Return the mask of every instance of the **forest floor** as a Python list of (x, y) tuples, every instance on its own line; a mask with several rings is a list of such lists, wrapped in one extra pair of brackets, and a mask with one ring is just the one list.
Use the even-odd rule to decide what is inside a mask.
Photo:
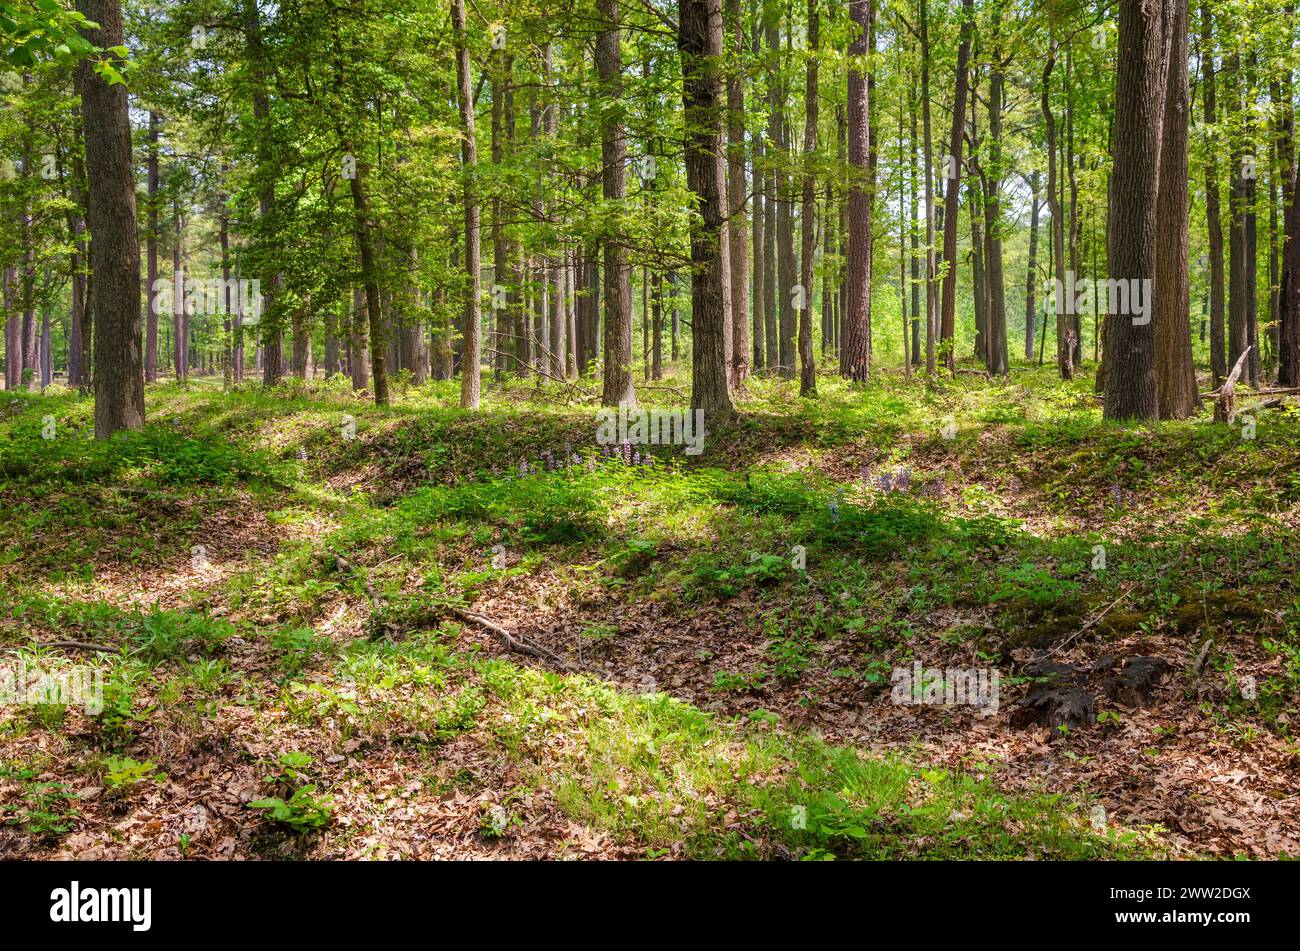
[[(1011, 858), (1276, 857), (1300, 854), (1300, 542), (1300, 414), (1293, 405), (1256, 412), (1254, 431), (1197, 420), (1136, 427), (1104, 423), (1088, 377), (1064, 385), (1044, 369), (1018, 367), (1004, 384), (966, 373), (933, 388), (888, 372), (860, 389), (823, 376), (819, 401), (798, 400), (793, 381), (753, 380), (733, 425), (710, 427), (702, 455), (655, 445), (650, 466), (599, 447), (590, 383), (574, 389), (524, 380), (486, 385), (483, 413), (459, 412), (455, 383), (400, 387), (385, 410), (353, 397), (343, 382), (223, 389), (218, 378), (149, 387), (147, 429), (94, 442), (91, 401), (66, 393), (0, 395), (0, 670), (93, 669), (103, 678), (103, 711), (56, 703), (0, 705), (0, 858), (675, 858)], [(893, 671), (923, 666), (998, 671), (997, 708), (895, 702)], [(688, 383), (677, 377), (641, 391), (642, 403), (681, 401)], [(506, 629), (534, 652), (522, 654), (465, 612)]]

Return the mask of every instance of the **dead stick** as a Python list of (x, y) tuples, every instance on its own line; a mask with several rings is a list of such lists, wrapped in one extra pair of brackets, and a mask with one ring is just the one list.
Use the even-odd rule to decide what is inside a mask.
[(1058, 654), (1068, 645), (1093, 627), (1132, 592), (1138, 582), (1134, 582), (1116, 599), (1099, 614), (1086, 624), (1078, 631), (1047, 653)]
[(520, 636), (516, 636), (500, 625), (480, 615), (474, 614), (454, 606), (448, 606), (449, 611), (464, 620), (478, 625), (495, 634), (503, 640), (509, 650), (549, 660), (558, 665), (567, 668), (571, 667), (567, 661), (545, 648), (535, 644)]

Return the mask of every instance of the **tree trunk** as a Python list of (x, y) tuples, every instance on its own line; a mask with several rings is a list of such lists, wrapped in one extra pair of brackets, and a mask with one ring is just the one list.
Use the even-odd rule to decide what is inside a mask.
[[(604, 239), (604, 281), (605, 313), (602, 405), (613, 407), (623, 405), (634, 407), (636, 403), (632, 364), (632, 306), (630, 272), (625, 248), (618, 240)], [(596, 39), (595, 61), (603, 96), (610, 102), (618, 101), (622, 95), (618, 0), (598, 0), (597, 7), (602, 21)], [(602, 192), (606, 201), (621, 207), (626, 197), (626, 140), (622, 122), (612, 110), (601, 110), (601, 148), (603, 168)]]
[(937, 369), (936, 354), (937, 317), (935, 295), (936, 267), (934, 248), (935, 214), (933, 180), (933, 150), (929, 76), (930, 62), (930, 52), (928, 34), (928, 0), (921, 0), (920, 25), (922, 91), (922, 109), (924, 140), (925, 201), (926, 209), (926, 367), (928, 376), (933, 377)]
[(1210, 354), (1212, 378), (1216, 386), (1226, 377), (1227, 371), (1225, 351), (1225, 292), (1224, 247), (1220, 203), (1219, 180), (1213, 137), (1216, 124), (1216, 76), (1212, 35), (1212, 15), (1208, 2), (1203, 1), (1200, 8), (1201, 20), (1201, 43), (1200, 58), (1202, 73), (1201, 83), (1205, 126), (1212, 137), (1205, 156), (1207, 237), (1209, 264), (1210, 296)]
[(700, 410), (716, 423), (728, 420), (733, 411), (729, 392), (727, 366), (730, 354), (726, 346), (725, 331), (728, 278), (724, 218), (727, 213), (723, 137), (725, 111), (722, 95), (722, 54), (723, 24), (721, 0), (680, 0), (678, 44), (682, 62), (685, 139), (684, 155), (688, 186), (698, 201), (699, 218), (693, 219), (691, 230), (693, 352), (691, 410)]
[(1158, 223), (1156, 277), (1153, 283), (1157, 384), (1160, 417), (1166, 419), (1187, 419), (1200, 407), (1191, 347), (1190, 306), (1188, 268), (1188, 152), (1189, 88), (1187, 39), (1188, 21), (1188, 0), (1170, 0), (1172, 43), (1169, 57), (1156, 217)]
[(767, 143), (767, 169), (765, 177), (764, 276), (764, 309), (765, 365), (770, 370), (780, 371), (778, 319), (778, 290), (777, 251), (779, 220), (778, 198), (779, 180), (777, 166), (782, 159), (780, 147), (781, 133), (780, 127), (781, 117), (780, 87), (777, 74), (780, 59), (778, 15), (765, 1), (762, 5), (766, 48), (768, 116)]
[(726, 0), (727, 25), (733, 40), (733, 57), (727, 80), (728, 130), (728, 192), (730, 208), (728, 220), (729, 264), (732, 329), (731, 378), (733, 386), (742, 386), (749, 375), (750, 345), (748, 214), (748, 192), (745, 170), (744, 79), (741, 62), (746, 44), (741, 0)]
[(955, 333), (956, 263), (959, 193), (961, 176), (962, 132), (965, 121), (965, 107), (968, 88), (968, 70), (973, 22), (973, 0), (963, 0), (962, 24), (957, 58), (955, 96), (949, 144), (949, 158), (951, 162), (944, 205), (944, 234), (943, 259), (949, 264), (943, 280), (940, 336), (946, 367), (955, 374)]
[[(143, 429), (145, 413), (140, 296), (140, 253), (137, 229), (135, 183), (127, 91), (122, 83), (111, 85), (94, 71), (89, 61), (83, 60), (77, 71), (77, 83), (80, 88), (88, 183), (87, 222), (93, 237), (90, 263), (93, 275), (95, 436), (104, 439), (121, 429)], [(78, 0), (77, 11), (100, 26), (86, 31), (88, 41), (103, 49), (124, 43), (122, 10), (118, 0)]]
[(1006, 307), (1005, 276), (1003, 257), (1001, 210), (1000, 198), (1003, 178), (1002, 128), (1003, 95), (1005, 79), (1001, 68), (994, 68), (991, 75), (988, 103), (989, 120), (988, 181), (984, 205), (986, 254), (985, 259), (985, 278), (988, 290), (987, 333), (987, 369), (992, 375), (1005, 376), (1009, 371)]
[[(478, 199), (475, 181), (477, 161), (474, 107), (466, 33), (464, 0), (452, 0), (452, 18), (456, 44), (458, 91), (461, 118), (463, 194), (464, 204), (466, 295), (464, 343), (461, 365), (461, 408), (477, 410), (480, 404), (481, 347), (480, 281), (480, 228)], [(372, 335), (376, 326), (375, 319), (376, 309), (372, 307)], [(376, 365), (376, 386), (378, 403), (378, 380), (381, 368)]]
[[(1239, 358), (1249, 345), (1250, 282), (1249, 275), (1253, 262), (1249, 256), (1247, 217), (1250, 190), (1243, 166), (1247, 155), (1243, 138), (1234, 139), (1231, 158), (1229, 208), (1228, 331), (1228, 366), (1235, 366)], [(1234, 116), (1244, 129), (1246, 121), (1242, 99), (1246, 81), (1243, 75), (1239, 56), (1235, 52), (1230, 59), (1228, 78), (1228, 112)]]
[(157, 382), (157, 312), (153, 304), (156, 283), (158, 279), (158, 219), (157, 202), (159, 187), (159, 158), (158, 154), (159, 124), (157, 113), (151, 110), (149, 114), (148, 137), (149, 146), (147, 164), (148, 210), (147, 257), (147, 280), (146, 287), (147, 309), (145, 355), (145, 374), (147, 382)]
[[(872, 184), (869, 180), (868, 142), (870, 106), (866, 77), (861, 68), (851, 66), (848, 75), (847, 97), (848, 119), (848, 161), (851, 177), (848, 189), (847, 298), (844, 326), (844, 342), (840, 356), (840, 374), (852, 381), (867, 381), (870, 375), (870, 300), (872, 245)], [(871, 0), (849, 0), (849, 15), (856, 28), (849, 49), (850, 56), (862, 57), (868, 51), (868, 34), (871, 17)]]
[(1053, 300), (1056, 322), (1057, 359), (1058, 371), (1063, 380), (1073, 379), (1073, 346), (1070, 336), (1071, 319), (1068, 312), (1073, 306), (1066, 275), (1063, 210), (1058, 192), (1056, 123), (1051, 106), (1051, 76), (1056, 62), (1057, 44), (1054, 38), (1049, 40), (1050, 50), (1042, 75), (1041, 107), (1045, 122), (1048, 159), (1048, 175), (1047, 194), (1051, 223), (1051, 240), (1057, 290)]
[[(1166, 16), (1167, 3), (1120, 0), (1118, 54), (1116, 58), (1116, 111), (1110, 205), (1109, 272), (1112, 281), (1137, 281), (1138, 293), (1146, 298), (1156, 275), (1158, 192), (1169, 43)], [(1155, 337), (1148, 298), (1146, 319), (1143, 323), (1131, 292), (1128, 313), (1116, 313), (1109, 299), (1105, 357), (1107, 363), (1104, 414), (1109, 419), (1154, 419), (1159, 413), (1155, 360)]]
[(801, 307), (798, 317), (798, 345), (800, 368), (800, 397), (816, 397), (816, 372), (814, 359), (812, 333), (812, 307), (814, 294), (815, 213), (816, 197), (813, 164), (815, 154), (818, 117), (818, 89), (819, 21), (818, 0), (808, 0), (808, 54), (805, 95), (804, 166), (802, 189), (801, 236), (801, 265), (800, 284), (802, 291), (797, 302)]
[(1030, 174), (1031, 198), (1031, 218), (1029, 240), (1028, 263), (1026, 287), (1026, 328), (1024, 354), (1026, 360), (1032, 361), (1034, 354), (1034, 321), (1037, 298), (1035, 291), (1037, 279), (1037, 262), (1039, 235), (1039, 218), (1041, 207), (1039, 196), (1040, 173), (1036, 170)]

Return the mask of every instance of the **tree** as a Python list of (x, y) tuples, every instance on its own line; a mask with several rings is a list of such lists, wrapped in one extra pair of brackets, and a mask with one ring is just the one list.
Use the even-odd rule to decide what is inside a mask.
[[(91, 303), (94, 325), (94, 354), (95, 434), (103, 439), (122, 429), (143, 429), (145, 417), (141, 324), (140, 251), (137, 228), (134, 164), (126, 87), (96, 71), (90, 60), (83, 60), (76, 74), (81, 93), (88, 187), (87, 222), (91, 233), (90, 262), (93, 280)], [(86, 39), (96, 47), (107, 49), (121, 47), (123, 40), (122, 12), (119, 0), (78, 0), (78, 12), (99, 27), (86, 29)]]
[[(632, 366), (632, 306), (630, 274), (626, 250), (620, 238), (607, 234), (602, 240), (603, 248), (605, 312), (602, 404), (606, 406), (636, 405)], [(627, 195), (626, 144), (623, 124), (620, 118), (621, 66), (619, 0), (598, 0), (597, 7), (601, 22), (596, 39), (595, 61), (605, 106), (601, 112), (602, 191), (606, 201), (622, 204)]]
[(745, 110), (743, 57), (746, 41), (741, 0), (726, 0), (726, 24), (733, 41), (733, 62), (727, 78), (728, 128), (728, 177), (727, 188), (730, 206), (728, 217), (730, 292), (732, 315), (732, 347), (730, 375), (734, 386), (742, 386), (749, 373), (750, 323), (749, 294), (750, 269), (747, 227), (748, 197), (745, 169)]
[(957, 59), (953, 116), (949, 142), (949, 153), (946, 165), (947, 189), (944, 201), (944, 230), (943, 259), (949, 265), (943, 279), (940, 333), (940, 340), (945, 349), (944, 354), (945, 364), (950, 371), (955, 372), (956, 259), (959, 194), (961, 176), (963, 132), (969, 79), (968, 71), (973, 23), (973, 0), (963, 0), (962, 24)]
[(872, 13), (870, 0), (849, 0), (849, 15), (856, 29), (849, 50), (851, 61), (848, 78), (848, 161), (852, 177), (848, 189), (847, 302), (845, 314), (844, 344), (840, 356), (840, 374), (854, 381), (866, 381), (870, 375), (870, 303), (872, 243), (872, 215), (868, 155), (870, 105), (866, 76), (862, 60), (868, 50), (868, 31)]
[(1192, 357), (1188, 271), (1188, 165), (1189, 81), (1187, 61), (1188, 0), (1167, 0), (1171, 8), (1166, 104), (1164, 109), (1157, 206), (1158, 226), (1156, 276), (1152, 284), (1159, 411), (1160, 418), (1186, 419), (1200, 406)]
[[(474, 106), (466, 31), (464, 0), (452, 0), (452, 25), (456, 35), (457, 85), (462, 125), (462, 158), (466, 289), (464, 347), (461, 363), (461, 408), (478, 410), (480, 402), (481, 347), (480, 280), (480, 251), (479, 208), (475, 182), (477, 159)], [(383, 359), (382, 350), (376, 346), (373, 350), (377, 375)], [(371, 302), (372, 336), (376, 330), (374, 316), (378, 311), (377, 302)]]
[(723, 126), (725, 110), (722, 99), (723, 35), (722, 0), (680, 0), (678, 43), (683, 71), (684, 147), (688, 186), (698, 202), (698, 216), (692, 221), (690, 243), (692, 271), (691, 291), (694, 346), (692, 357), (691, 410), (703, 410), (706, 418), (723, 423), (733, 414), (728, 385), (728, 354), (725, 337), (726, 295), (729, 288), (724, 229), (726, 202)]
[[(1120, 0), (1118, 48), (1116, 60), (1116, 110), (1109, 218), (1109, 278), (1148, 295), (1156, 272), (1156, 218), (1169, 48), (1169, 0), (1154, 4), (1140, 0)], [(1106, 350), (1107, 367), (1104, 414), (1109, 419), (1154, 419), (1158, 414), (1154, 327), (1148, 313), (1145, 323), (1139, 315), (1135, 295), (1130, 292), (1128, 313), (1114, 310), (1115, 302), (1108, 300)]]
[(814, 272), (816, 185), (812, 167), (816, 148), (818, 113), (818, 59), (820, 42), (818, 0), (808, 0), (808, 58), (806, 76), (804, 152), (805, 168), (802, 187), (801, 236), (801, 284), (802, 290), (798, 329), (798, 345), (800, 364), (800, 397), (816, 397), (816, 371), (813, 352), (812, 329), (812, 308)]

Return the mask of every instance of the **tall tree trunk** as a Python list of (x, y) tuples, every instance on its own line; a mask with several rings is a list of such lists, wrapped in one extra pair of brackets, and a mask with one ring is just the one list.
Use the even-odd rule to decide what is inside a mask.
[[(1157, 262), (1157, 206), (1169, 43), (1165, 12), (1168, 4), (1139, 0), (1119, 0), (1119, 48), (1116, 60), (1116, 111), (1110, 205), (1109, 270), (1112, 281), (1138, 281), (1139, 295), (1146, 296), (1141, 287), (1152, 288)], [(1159, 414), (1155, 359), (1155, 335), (1147, 299), (1147, 321), (1140, 321), (1133, 294), (1129, 294), (1129, 313), (1115, 313), (1109, 300), (1105, 351), (1107, 363), (1104, 414), (1108, 419), (1153, 419)]]
[[(632, 363), (632, 306), (630, 272), (625, 247), (617, 240), (604, 240), (604, 290), (605, 302), (604, 357), (602, 402), (604, 406), (636, 405)], [(602, 22), (596, 38), (595, 60), (602, 94), (609, 102), (616, 102), (622, 95), (619, 0), (598, 0), (597, 7)], [(603, 170), (602, 192), (606, 201), (621, 206), (626, 199), (626, 142), (623, 124), (613, 110), (601, 110), (601, 147)]]
[(730, 209), (728, 219), (729, 265), (732, 330), (731, 377), (733, 386), (742, 386), (749, 374), (750, 344), (748, 215), (748, 191), (745, 170), (744, 78), (742, 64), (746, 41), (741, 0), (726, 0), (727, 27), (733, 41), (731, 65), (727, 79), (728, 131), (728, 193)]
[(815, 221), (816, 198), (813, 165), (815, 156), (818, 115), (818, 62), (820, 39), (818, 0), (808, 0), (808, 28), (807, 40), (808, 58), (805, 94), (804, 167), (802, 190), (801, 241), (801, 308), (798, 319), (798, 345), (800, 365), (800, 397), (816, 397), (816, 372), (814, 360), (812, 333), (812, 308), (814, 283)]
[(949, 140), (949, 158), (951, 162), (944, 205), (944, 234), (943, 259), (949, 264), (943, 280), (940, 337), (943, 347), (946, 368), (955, 373), (955, 338), (956, 260), (959, 195), (962, 159), (962, 132), (965, 121), (965, 107), (968, 88), (968, 67), (974, 16), (973, 11), (973, 0), (963, 0), (962, 22), (957, 58), (953, 117)]
[(1031, 218), (1029, 240), (1028, 263), (1026, 287), (1026, 328), (1024, 354), (1026, 360), (1032, 361), (1034, 354), (1034, 320), (1037, 298), (1035, 291), (1037, 279), (1037, 264), (1039, 229), (1039, 218), (1041, 206), (1039, 194), (1040, 173), (1035, 169), (1028, 178), (1031, 188)]
[[(1064, 154), (1062, 165), (1069, 195), (1069, 228), (1067, 241), (1069, 272), (1077, 282), (1081, 275), (1079, 248), (1080, 223), (1078, 211), (1078, 191), (1076, 175), (1076, 160), (1074, 148), (1074, 118), (1075, 110), (1072, 51), (1067, 46), (1065, 79), (1066, 101)], [(1077, 307), (1073, 307), (1070, 317), (1070, 341), (1072, 345), (1071, 364), (1076, 367), (1082, 364), (1082, 317)]]
[[(848, 75), (847, 97), (848, 119), (848, 162), (851, 175), (848, 191), (847, 294), (844, 329), (844, 343), (840, 356), (840, 374), (852, 381), (866, 381), (870, 375), (870, 300), (872, 245), (872, 184), (869, 180), (868, 142), (870, 107), (867, 80), (858, 60), (853, 60)], [(849, 0), (849, 15), (856, 28), (848, 50), (851, 57), (862, 57), (868, 52), (868, 35), (871, 17), (871, 0)]]
[(1226, 376), (1225, 291), (1224, 246), (1220, 205), (1219, 175), (1215, 154), (1214, 140), (1216, 123), (1216, 75), (1212, 34), (1212, 13), (1207, 0), (1202, 0), (1200, 9), (1201, 21), (1201, 43), (1200, 58), (1202, 73), (1201, 82), (1205, 125), (1210, 136), (1210, 146), (1206, 151), (1205, 167), (1206, 183), (1206, 211), (1210, 290), (1210, 351), (1212, 378), (1216, 387)]
[[(1229, 208), (1228, 331), (1228, 366), (1232, 368), (1249, 345), (1250, 282), (1249, 272), (1253, 263), (1249, 258), (1247, 215), (1250, 190), (1244, 167), (1247, 154), (1243, 138), (1239, 135), (1234, 141), (1231, 153)], [(1243, 74), (1239, 55), (1235, 53), (1230, 57), (1228, 74), (1229, 100), (1228, 112), (1236, 116), (1244, 128), (1245, 122), (1243, 97), (1246, 80)]]
[(1001, 68), (996, 65), (991, 72), (988, 102), (989, 123), (987, 189), (984, 205), (986, 254), (985, 259), (985, 273), (989, 304), (986, 319), (988, 333), (987, 354), (987, 368), (991, 374), (1005, 376), (1009, 371), (1006, 307), (1005, 276), (1003, 257), (1001, 209), (1000, 200), (1003, 176), (1002, 137), (1002, 118), (1005, 78)]
[[(765, 224), (767, 213), (765, 205), (766, 179), (764, 164), (764, 141), (761, 132), (751, 136), (752, 145), (753, 185), (754, 202), (752, 217), (752, 340), (753, 356), (752, 367), (755, 372), (766, 367), (765, 289), (767, 285), (765, 266), (766, 231)], [(761, 16), (761, 0), (757, 0), (752, 17), (750, 44), (754, 59), (761, 57), (762, 47)]]
[(768, 369), (780, 372), (781, 362), (779, 349), (780, 337), (778, 326), (778, 278), (779, 182), (778, 166), (783, 160), (781, 149), (781, 95), (778, 75), (780, 52), (778, 13), (764, 0), (762, 7), (766, 45), (768, 120), (766, 153), (768, 158), (765, 180), (764, 281), (765, 363)]
[[(223, 193), (219, 225), (219, 234), (223, 287), (219, 304), (223, 318), (223, 358), (222, 362), (223, 376), (223, 389), (229, 389), (232, 382), (232, 361), (231, 306), (238, 303), (238, 291), (233, 296), (229, 293), (230, 279), (229, 217), (226, 211), (229, 196)], [(153, 314), (153, 307), (148, 310)]]
[(663, 365), (662, 356), (663, 352), (662, 343), (663, 317), (663, 272), (656, 271), (654, 281), (654, 287), (652, 319), (653, 338), (652, 379), (656, 381), (661, 380)]
[(1051, 76), (1055, 66), (1058, 46), (1056, 40), (1052, 37), (1048, 57), (1042, 75), (1041, 107), (1045, 122), (1048, 158), (1048, 176), (1047, 193), (1051, 224), (1051, 240), (1057, 290), (1053, 300), (1056, 319), (1057, 365), (1060, 376), (1066, 380), (1072, 379), (1074, 372), (1070, 313), (1073, 305), (1065, 273), (1066, 268), (1063, 212), (1058, 190), (1056, 121), (1051, 105)]
[[(143, 429), (145, 412), (140, 297), (140, 252), (137, 229), (135, 182), (127, 92), (124, 84), (110, 84), (95, 72), (88, 60), (80, 63), (76, 81), (80, 87), (88, 185), (87, 222), (93, 237), (90, 262), (93, 273), (95, 436), (104, 439), (121, 429)], [(118, 0), (78, 0), (77, 11), (99, 27), (86, 30), (87, 41), (103, 49), (124, 43), (122, 10)]]
[[(797, 320), (794, 303), (794, 288), (798, 280), (798, 263), (794, 241), (793, 167), (794, 153), (786, 101), (788, 92), (780, 70), (776, 73), (778, 102), (777, 122), (778, 128), (777, 205), (777, 267), (778, 289), (777, 302), (778, 324), (778, 374), (784, 378), (792, 378), (795, 372)], [(791, 29), (786, 29), (786, 56), (791, 58)]]
[(921, 279), (920, 234), (921, 226), (918, 216), (919, 203), (918, 172), (918, 114), (913, 90), (910, 110), (911, 121), (909, 159), (910, 197), (909, 210), (910, 252), (911, 322), (911, 366), (920, 366), (921, 326), (921, 305), (922, 283)]
[(6, 265), (3, 274), (3, 291), (4, 309), (6, 314), (5, 379), (6, 389), (12, 391), (20, 385), (22, 362), (21, 318), (16, 305), (17, 297), (17, 273), (14, 265)]
[(935, 216), (933, 178), (933, 151), (930, 88), (930, 50), (928, 34), (928, 0), (921, 0), (920, 17), (921, 66), (922, 88), (922, 115), (923, 119), (926, 227), (926, 367), (928, 376), (933, 377), (937, 368), (936, 355), (937, 315), (935, 295), (936, 265), (934, 246), (935, 230)]
[[(253, 77), (252, 110), (257, 130), (257, 177), (259, 184), (259, 213), (263, 221), (272, 217), (274, 209), (276, 169), (270, 132), (270, 110), (264, 46), (261, 31), (260, 14), (257, 0), (242, 0), (242, 15), (247, 57)], [(279, 288), (279, 273), (272, 272), (263, 275), (261, 282), (261, 311), (257, 325), (262, 347), (261, 354), (264, 386), (269, 386), (279, 382), (283, 371), (282, 348), (282, 329), (274, 306)]]
[(1156, 216), (1158, 224), (1156, 276), (1153, 285), (1157, 383), (1160, 418), (1188, 419), (1199, 407), (1191, 345), (1190, 306), (1188, 269), (1188, 157), (1189, 87), (1187, 38), (1188, 24), (1188, 0), (1169, 0), (1172, 16), (1168, 29), (1173, 33), (1169, 57)]
[(158, 215), (157, 204), (159, 188), (159, 122), (157, 113), (151, 110), (149, 114), (148, 137), (149, 146), (147, 164), (148, 209), (147, 258), (147, 280), (146, 287), (147, 309), (145, 353), (145, 374), (147, 382), (157, 382), (157, 311), (153, 304), (156, 283), (158, 279)]
[[(1295, 149), (1295, 119), (1292, 104), (1292, 80), (1289, 71), (1282, 86), (1282, 98), (1286, 104), (1282, 107), (1277, 142), (1279, 157), (1279, 174), (1282, 180), (1281, 197), (1282, 204), (1281, 251), (1277, 305), (1278, 319), (1278, 384), (1284, 387), (1300, 386), (1300, 178), (1300, 162)], [(1287, 3), (1288, 13), (1293, 9), (1293, 4)]]
[[(467, 279), (464, 344), (461, 366), (461, 408), (477, 410), (480, 404), (481, 344), (480, 283), (480, 229), (478, 196), (475, 182), (477, 161), (474, 106), (466, 32), (464, 0), (452, 0), (452, 17), (456, 43), (458, 94), (461, 117), (462, 161), (465, 243), (465, 270)], [(375, 326), (372, 307), (372, 334)], [(376, 367), (376, 379), (380, 373)]]
[(718, 422), (725, 422), (733, 413), (728, 386), (727, 364), (730, 356), (725, 335), (728, 277), (724, 219), (727, 211), (723, 138), (725, 111), (722, 94), (722, 56), (723, 24), (721, 0), (680, 0), (678, 44), (682, 62), (685, 139), (684, 154), (688, 185), (698, 201), (699, 217), (692, 222), (691, 232), (693, 345), (691, 408)]
[(367, 308), (364, 289), (356, 286), (353, 290), (353, 304), (350, 318), (350, 342), (349, 346), (351, 378), (354, 390), (363, 390), (369, 385), (369, 374), (367, 352), (366, 314)]

